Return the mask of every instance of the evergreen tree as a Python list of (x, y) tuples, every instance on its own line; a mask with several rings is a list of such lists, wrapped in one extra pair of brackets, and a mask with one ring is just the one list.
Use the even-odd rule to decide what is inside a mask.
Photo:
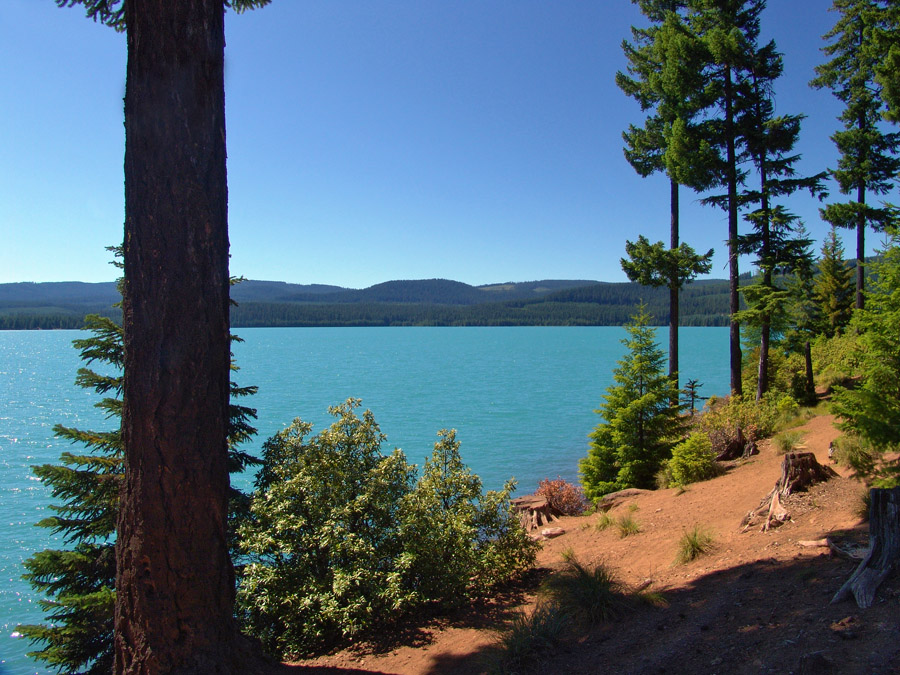
[[(874, 273), (864, 308), (855, 312), (851, 324), (860, 332), (857, 355), (863, 380), (853, 389), (838, 388), (833, 399), (833, 412), (843, 420), (839, 425), (842, 430), (860, 437), (873, 447), (882, 450), (895, 450), (900, 442), (900, 289), (900, 234), (895, 230), (889, 232), (889, 243), (883, 254), (882, 261), (874, 265)], [(900, 463), (894, 461), (888, 468), (896, 481), (900, 476)]]
[[(89, 16), (127, 32), (124, 187), (125, 202), (123, 334), (124, 356), (122, 432), (125, 461), (116, 532), (117, 570), (115, 668), (121, 672), (202, 672), (243, 673), (264, 667), (261, 650), (241, 636), (233, 615), (234, 573), (228, 552), (228, 464), (229, 338), (226, 138), (224, 84), (225, 0), (188, 0), (150, 3), (137, 0), (56, 0), (59, 5), (83, 4)], [(236, 10), (267, 4), (268, 0), (232, 0)]]
[(821, 313), (821, 330), (829, 337), (833, 336), (849, 323), (852, 313), (855, 297), (851, 271), (843, 259), (844, 251), (840, 240), (837, 235), (836, 228), (832, 227), (822, 246), (817, 275), (814, 284), (814, 296)]
[(750, 97), (753, 70), (760, 66), (760, 52), (758, 45), (760, 15), (765, 6), (764, 0), (690, 0), (688, 21), (691, 29), (702, 42), (706, 51), (705, 72), (710, 88), (715, 94), (707, 113), (716, 130), (713, 140), (720, 153), (721, 183), (727, 188), (723, 196), (707, 198), (704, 202), (722, 207), (728, 213), (729, 291), (731, 320), (730, 329), (730, 369), (732, 394), (742, 395), (742, 356), (738, 312), (740, 308), (738, 255), (739, 251), (738, 216), (742, 202), (738, 190), (746, 176), (740, 165), (746, 157), (746, 127), (740, 123), (753, 102)]
[(882, 88), (882, 98), (887, 108), (884, 112), (884, 117), (893, 122), (900, 122), (900, 6), (895, 2), (890, 2), (883, 6), (881, 18), (874, 33), (874, 44), (878, 60), (876, 67), (876, 80)]
[[(647, 29), (632, 28), (633, 44), (623, 40), (623, 49), (629, 62), (628, 74), (617, 72), (616, 82), (623, 92), (638, 101), (643, 111), (652, 110), (643, 127), (630, 126), (624, 134), (626, 159), (642, 177), (665, 170), (670, 181), (670, 246), (666, 251), (661, 241), (650, 249), (643, 236), (637, 244), (627, 243), (626, 250), (630, 259), (623, 267), (631, 280), (654, 286), (666, 286), (669, 290), (669, 373), (677, 382), (678, 356), (679, 291), (698, 274), (708, 272), (712, 250), (700, 257), (691, 248), (679, 242), (679, 183), (701, 190), (708, 188), (715, 175), (707, 164), (716, 159), (702, 139), (703, 125), (694, 118), (708, 103), (701, 94), (705, 91), (698, 42), (688, 30), (680, 15), (687, 3), (676, 0), (634, 0), (653, 24)], [(691, 145), (691, 153), (668, 151), (678, 143)]]
[[(109, 673), (113, 667), (113, 624), (116, 570), (114, 539), (120, 485), (124, 468), (121, 436), (123, 341), (122, 327), (106, 317), (88, 315), (84, 327), (94, 335), (73, 342), (86, 366), (96, 363), (102, 366), (101, 373), (86, 367), (79, 369), (75, 383), (104, 397), (94, 405), (119, 424), (107, 431), (89, 431), (58, 425), (53, 429), (57, 436), (85, 446), (87, 454), (62, 453), (59, 464), (47, 464), (34, 467), (34, 472), (62, 504), (49, 507), (57, 514), (37, 523), (59, 534), (71, 549), (48, 549), (33, 555), (24, 564), (28, 572), (23, 577), (48, 598), (40, 603), (47, 613), (49, 625), (25, 625), (18, 628), (23, 635), (43, 647), (29, 655), (64, 673)], [(257, 387), (241, 387), (232, 381), (229, 428), (229, 471), (238, 473), (261, 462), (237, 447), (249, 439), (257, 432), (250, 422), (256, 417), (255, 409), (236, 404), (234, 399), (254, 394)], [(231, 544), (234, 550), (236, 522), (247, 512), (249, 496), (231, 487), (229, 529)]]
[(654, 487), (655, 475), (675, 444), (679, 441), (682, 424), (680, 417), (681, 406), (677, 404), (678, 392), (674, 383), (663, 371), (664, 354), (655, 344), (655, 330), (649, 326), (650, 318), (642, 304), (627, 328), (629, 337), (622, 341), (629, 351), (619, 362), (613, 374), (615, 383), (608, 388), (602, 405), (596, 412), (605, 419), (592, 431), (588, 455), (580, 461), (581, 482), (587, 498), (596, 499), (607, 493), (628, 487)]
[(893, 221), (893, 210), (887, 207), (878, 208), (866, 203), (869, 195), (884, 195), (890, 190), (900, 166), (896, 153), (900, 142), (900, 133), (884, 133), (878, 125), (886, 111), (876, 71), (881, 64), (873, 37), (884, 25), (884, 3), (880, 0), (834, 0), (833, 9), (840, 13), (840, 18), (823, 39), (832, 41), (822, 50), (832, 59), (816, 68), (818, 75), (810, 84), (817, 88), (828, 88), (846, 106), (839, 119), (845, 127), (831, 137), (840, 154), (837, 166), (831, 173), (837, 182), (841, 193), (848, 195), (855, 193), (855, 200), (827, 205), (822, 211), (822, 218), (834, 226), (856, 229), (856, 308), (863, 308), (865, 278), (864, 267), (866, 226), (880, 232)]

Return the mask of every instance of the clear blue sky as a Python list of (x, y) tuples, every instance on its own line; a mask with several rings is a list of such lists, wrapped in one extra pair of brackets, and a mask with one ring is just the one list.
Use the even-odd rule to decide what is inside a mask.
[[(625, 281), (619, 262), (627, 238), (668, 239), (668, 189), (665, 177), (640, 179), (623, 158), (621, 131), (643, 119), (639, 107), (616, 88), (613, 75), (625, 66), (620, 44), (642, 17), (629, 0), (275, 0), (265, 9), (227, 17), (226, 75), (231, 271), (249, 278), (362, 287), (393, 279), (448, 278), (473, 284), (555, 278)], [(84, 18), (82, 8), (58, 9), (52, 0), (1, 0), (0, 17), (0, 281), (106, 281), (116, 276), (104, 247), (122, 242), (123, 200), (125, 37)], [(778, 113), (807, 113), (800, 144), (801, 171), (812, 173), (834, 165), (837, 154), (828, 136), (837, 128), (838, 103), (828, 92), (809, 89), (825, 34), (835, 20), (828, 0), (771, 0), (763, 19), (763, 39), (774, 38), (784, 55), (785, 73), (777, 88)], [(713, 277), (725, 277), (726, 214), (697, 204), (695, 194), (682, 191), (682, 239), (699, 250), (716, 249)], [(816, 202), (805, 194), (790, 203), (819, 243), (825, 233)], [(848, 256), (856, 245), (845, 235)]]

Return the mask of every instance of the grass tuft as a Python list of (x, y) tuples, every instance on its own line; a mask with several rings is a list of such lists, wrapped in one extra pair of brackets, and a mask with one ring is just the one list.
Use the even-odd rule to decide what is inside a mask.
[(676, 563), (685, 564), (690, 562), (709, 552), (713, 547), (713, 538), (710, 532), (705, 528), (699, 525), (695, 525), (692, 529), (684, 533), (679, 542), (679, 550), (676, 559)]
[(498, 666), (495, 670), (500, 673), (517, 673), (530, 671), (540, 655), (554, 648), (568, 627), (569, 619), (566, 613), (555, 603), (539, 603), (530, 614), (523, 611), (517, 613), (503, 630), (497, 635), (497, 645), (499, 649)]
[(615, 524), (614, 518), (607, 512), (600, 513), (600, 515), (595, 524), (595, 528), (599, 531), (602, 531), (607, 529)]
[(620, 617), (628, 605), (628, 598), (626, 590), (615, 578), (610, 570), (600, 563), (593, 566), (585, 566), (576, 558), (570, 549), (563, 553), (565, 564), (564, 570), (550, 576), (543, 584), (542, 591), (550, 596), (566, 614), (576, 617), (589, 624), (595, 624)]
[(641, 528), (638, 522), (634, 519), (630, 513), (621, 516), (615, 523), (619, 531), (620, 537), (623, 538), (641, 532)]
[(780, 454), (787, 454), (796, 451), (801, 445), (805, 433), (800, 431), (783, 431), (774, 437), (774, 443), (776, 451)]

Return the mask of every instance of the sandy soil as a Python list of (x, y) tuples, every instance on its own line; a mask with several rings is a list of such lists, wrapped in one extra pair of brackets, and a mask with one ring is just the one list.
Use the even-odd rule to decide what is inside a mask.
[[(621, 539), (616, 529), (596, 530), (597, 515), (562, 519), (565, 535), (544, 542), (535, 573), (528, 582), (493, 599), (444, 618), (409, 626), (376, 644), (365, 644), (301, 663), (313, 669), (401, 674), (488, 673), (496, 662), (496, 632), (516, 611), (530, 611), (537, 599), (539, 580), (562, 565), (561, 553), (570, 548), (583, 563), (602, 561), (628, 586), (650, 583), (649, 589), (663, 594), (666, 606), (638, 605), (619, 621), (591, 629), (574, 629), (558, 648), (535, 659), (533, 673), (800, 673), (802, 657), (809, 673), (900, 673), (900, 580), (896, 574), (881, 587), (875, 605), (862, 612), (852, 600), (830, 605), (831, 598), (856, 567), (854, 563), (831, 556), (827, 548), (802, 547), (797, 542), (830, 537), (842, 542), (866, 544), (867, 528), (858, 515), (864, 487), (838, 466), (839, 477), (791, 497), (784, 503), (792, 519), (773, 531), (761, 532), (758, 526), (742, 533), (741, 519), (769, 493), (780, 475), (781, 458), (767, 441), (756, 457), (730, 465), (727, 474), (679, 493), (673, 489), (642, 493), (615, 508), (611, 514), (632, 513), (642, 532)], [(697, 523), (714, 533), (714, 551), (688, 564), (675, 564), (679, 538)], [(815, 452), (821, 464), (829, 464), (827, 446), (838, 434), (829, 415), (813, 418), (803, 428), (805, 450)]]

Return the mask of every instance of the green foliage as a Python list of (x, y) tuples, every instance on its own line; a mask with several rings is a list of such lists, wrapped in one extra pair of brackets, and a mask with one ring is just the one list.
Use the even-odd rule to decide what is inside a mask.
[(895, 210), (888, 206), (876, 207), (867, 202), (867, 194), (884, 195), (892, 189), (900, 164), (896, 155), (900, 142), (900, 134), (883, 132), (880, 124), (886, 109), (882, 99), (878, 71), (884, 63), (874, 38), (884, 26), (885, 11), (871, 0), (834, 0), (833, 7), (840, 15), (834, 26), (823, 38), (830, 42), (823, 50), (830, 60), (816, 68), (818, 76), (809, 84), (818, 88), (828, 88), (845, 105), (840, 119), (845, 127), (831, 137), (840, 154), (837, 166), (831, 173), (837, 182), (841, 193), (854, 196), (852, 201), (828, 204), (822, 211), (822, 218), (836, 227), (857, 229), (857, 289), (861, 291), (863, 286), (862, 263), (864, 256), (864, 233), (867, 226), (877, 231), (883, 230), (896, 220)]
[(697, 254), (692, 247), (682, 244), (676, 249), (667, 249), (661, 241), (652, 244), (641, 234), (636, 242), (626, 241), (626, 258), (621, 259), (621, 265), (629, 279), (645, 286), (657, 287), (662, 286), (680, 288), (700, 274), (707, 274), (711, 268), (712, 248), (704, 255)]
[(505, 581), (535, 564), (536, 545), (527, 535), (510, 508), (509, 498), (515, 487), (514, 481), (508, 481), (502, 490), (482, 493), (481, 481), (462, 462), (454, 430), (441, 430), (432, 457), (426, 462), (416, 488), (404, 499), (401, 531), (411, 563), (408, 578), (420, 602), (439, 601), (448, 604), (483, 595), (498, 583)]
[(248, 519), (240, 529), (242, 551), (247, 561), (239, 587), (238, 611), (248, 630), (277, 655), (307, 654), (394, 619), (415, 606), (428, 602), (455, 603), (481, 594), (534, 564), (535, 547), (510, 510), (509, 495), (514, 485), (510, 480), (502, 491), (482, 493), (480, 480), (461, 461), (454, 431), (443, 431), (415, 486), (415, 469), (398, 449), (386, 455), (380, 451), (384, 437), (369, 410), (357, 417), (358, 400), (351, 399), (329, 411), (337, 418), (329, 428), (310, 438), (311, 425), (299, 420), (264, 443), (264, 466), (258, 477)]
[(855, 389), (836, 388), (833, 401), (833, 412), (843, 419), (839, 425), (843, 431), (857, 435), (877, 450), (895, 449), (900, 443), (900, 238), (893, 232), (882, 261), (874, 266), (875, 277), (866, 296), (866, 308), (856, 311), (851, 325), (859, 334), (856, 353), (862, 378)]
[(550, 596), (568, 615), (580, 619), (589, 625), (618, 619), (628, 607), (628, 598), (624, 587), (607, 567), (599, 563), (592, 566), (586, 566), (579, 561), (570, 549), (563, 553), (564, 567), (561, 571), (553, 573), (546, 579), (541, 588), (542, 592)]
[(695, 432), (673, 448), (671, 458), (665, 464), (664, 469), (667, 479), (667, 486), (678, 487), (715, 477), (721, 473), (720, 465), (716, 462), (711, 442), (706, 434)]
[(413, 469), (399, 450), (383, 456), (380, 445), (384, 439), (369, 410), (360, 418), (354, 413), (360, 401), (352, 399), (329, 410), (337, 421), (317, 435), (307, 439), (313, 426), (298, 419), (264, 443), (264, 466), (259, 475), (251, 506), (251, 518), (240, 528), (240, 548), (247, 560), (239, 586), (237, 611), (252, 634), (278, 655), (301, 654), (373, 625), (378, 619), (409, 607), (415, 600), (413, 591), (402, 582), (410, 565), (397, 524), (401, 518), (403, 498), (411, 491)]
[(698, 428), (708, 436), (714, 453), (718, 457), (731, 448), (756, 442), (771, 435), (776, 427), (779, 415), (772, 405), (765, 399), (758, 403), (754, 401), (744, 401), (741, 397), (733, 396), (720, 401), (711, 400), (708, 408), (700, 418)]
[(546, 498), (549, 505), (565, 515), (579, 516), (586, 511), (590, 504), (586, 498), (582, 489), (558, 477), (556, 480), (544, 479), (539, 482), (535, 495)]
[(663, 371), (664, 356), (655, 343), (655, 331), (648, 326), (649, 317), (642, 305), (627, 328), (629, 337), (622, 342), (629, 350), (612, 374), (616, 383), (609, 387), (598, 413), (605, 418), (592, 432), (588, 456), (579, 462), (583, 485), (587, 498), (594, 500), (609, 492), (628, 487), (652, 487), (656, 473), (678, 439), (681, 430), (680, 405), (671, 403), (677, 400), (677, 386)]
[(676, 562), (680, 564), (686, 564), (696, 559), (712, 550), (714, 539), (711, 533), (705, 528), (696, 523), (691, 530), (685, 532), (679, 541), (678, 549), (678, 553), (676, 557)]
[(833, 226), (823, 243), (814, 285), (814, 296), (821, 313), (821, 328), (827, 337), (833, 336), (845, 327), (850, 321), (855, 300), (855, 291), (851, 271), (844, 260), (844, 249)]
[[(112, 429), (100, 432), (55, 425), (56, 436), (84, 446), (85, 454), (63, 452), (58, 463), (32, 467), (34, 472), (50, 489), (53, 498), (62, 501), (49, 507), (54, 514), (36, 524), (63, 536), (63, 542), (72, 549), (49, 549), (36, 553), (23, 563), (27, 571), (23, 578), (47, 598), (40, 601), (49, 622), (45, 625), (26, 625), (17, 627), (23, 635), (42, 648), (28, 654), (62, 673), (108, 673), (113, 667), (113, 625), (116, 569), (114, 543), (119, 489), (124, 468), (120, 422), (122, 411), (122, 370), (124, 356), (122, 328), (108, 317), (88, 315), (84, 326), (93, 335), (72, 341), (85, 365), (100, 364), (98, 371), (85, 367), (78, 369), (76, 384), (103, 397), (94, 405), (116, 424)], [(238, 449), (238, 445), (250, 439), (256, 431), (250, 424), (256, 416), (256, 410), (235, 403), (235, 399), (255, 393), (256, 387), (240, 387), (232, 381), (228, 438), (230, 472), (237, 472), (259, 461)], [(229, 506), (229, 528), (233, 546), (234, 524), (246, 505), (246, 495), (232, 488)]]
[(829, 337), (822, 335), (816, 338), (812, 344), (812, 356), (817, 382), (829, 391), (836, 385), (846, 385), (854, 375), (859, 372), (859, 352), (858, 343), (859, 337), (856, 332), (852, 330)]
[(614, 525), (615, 525), (615, 520), (610, 513), (605, 511), (601, 513), (595, 524), (595, 528), (599, 531), (603, 531)]

